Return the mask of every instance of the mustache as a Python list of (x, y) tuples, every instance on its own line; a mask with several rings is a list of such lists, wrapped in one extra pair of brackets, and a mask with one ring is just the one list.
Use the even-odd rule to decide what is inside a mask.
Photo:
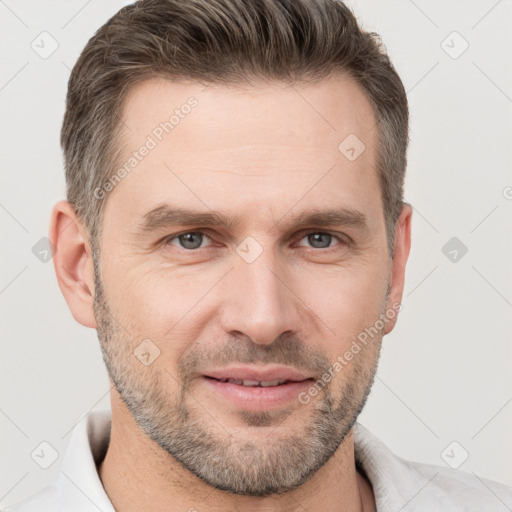
[(224, 367), (234, 363), (247, 364), (280, 364), (292, 367), (307, 373), (320, 376), (331, 366), (327, 357), (319, 351), (312, 348), (295, 336), (283, 336), (279, 337), (270, 344), (266, 345), (261, 345), (253, 342), (247, 338), (241, 338), (231, 337), (224, 342), (213, 345), (204, 346), (200, 344), (193, 344), (178, 361), (178, 372), (183, 382), (193, 379), (197, 374), (201, 374), (203, 369), (213, 366), (218, 367)]

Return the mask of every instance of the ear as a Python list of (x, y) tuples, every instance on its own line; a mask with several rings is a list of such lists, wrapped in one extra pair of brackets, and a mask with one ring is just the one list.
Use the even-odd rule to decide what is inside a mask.
[(390, 268), (389, 293), (386, 306), (386, 311), (395, 310), (396, 314), (393, 318), (391, 318), (386, 322), (384, 334), (391, 332), (396, 323), (398, 315), (397, 305), (401, 303), (404, 285), (406, 265), (410, 251), (411, 243), (411, 229), (412, 209), (411, 205), (404, 203), (402, 210), (395, 227), (394, 242), (394, 253)]
[(59, 286), (75, 320), (84, 326), (93, 328), (97, 327), (94, 311), (94, 270), (89, 238), (87, 231), (76, 215), (71, 205), (66, 201), (60, 201), (53, 208), (50, 222), (49, 237), (53, 245), (53, 261)]

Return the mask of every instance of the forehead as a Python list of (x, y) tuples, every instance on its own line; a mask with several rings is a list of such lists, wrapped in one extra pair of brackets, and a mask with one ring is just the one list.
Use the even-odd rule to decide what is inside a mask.
[[(194, 82), (173, 82), (155, 78), (136, 85), (129, 93), (124, 104), (125, 139), (131, 149), (143, 137), (153, 133), (159, 139), (159, 128), (163, 129), (163, 138), (169, 134), (162, 125), (170, 121), (173, 140), (186, 138), (187, 147), (182, 149), (186, 152), (196, 149), (203, 151), (225, 148), (229, 142), (233, 147), (250, 144), (284, 145), (290, 147), (319, 148), (337, 153), (339, 143), (346, 136), (353, 132), (370, 145), (373, 141), (375, 120), (373, 111), (364, 93), (352, 79), (345, 75), (334, 75), (324, 80), (309, 84), (259, 83), (252, 86), (238, 84), (226, 85), (213, 84), (205, 85)], [(194, 136), (194, 130), (200, 130), (205, 137)]]
[[(304, 208), (327, 201), (353, 201), (347, 207), (352, 208), (362, 201), (369, 207), (375, 204), (376, 197), (368, 197), (378, 184), (375, 166), (377, 134), (374, 113), (365, 95), (353, 80), (346, 76), (336, 75), (318, 82), (307, 84), (264, 83), (248, 86), (211, 84), (206, 86), (195, 82), (172, 82), (162, 79), (151, 79), (135, 86), (127, 96), (122, 116), (124, 124), (121, 139), (122, 156), (117, 169), (124, 168), (123, 178), (116, 181), (108, 202), (125, 209), (127, 215), (142, 215), (150, 209), (166, 202), (181, 202), (180, 207), (193, 202), (195, 207), (228, 211), (229, 207), (237, 208), (249, 201), (257, 209), (281, 203), (283, 208), (289, 208), (300, 199)], [(368, 194), (354, 197), (354, 191), (366, 189)]]

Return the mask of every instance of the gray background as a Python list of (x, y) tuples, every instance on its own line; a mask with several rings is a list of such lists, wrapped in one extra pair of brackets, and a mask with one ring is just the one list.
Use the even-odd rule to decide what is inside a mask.
[[(375, 387), (360, 420), (401, 457), (441, 465), (460, 465), (461, 470), (512, 485), (512, 376), (511, 367), (512, 299), (512, 177), (511, 173), (512, 99), (512, 70), (510, 63), (512, 44), (512, 2), (505, 0), (458, 1), (366, 0), (349, 2), (365, 28), (379, 32), (408, 90), (411, 113), (411, 141), (405, 198), (414, 205), (413, 244), (407, 272), (403, 308), (396, 330), (385, 339)], [(109, 407), (109, 385), (95, 332), (75, 323), (59, 290), (51, 261), (43, 262), (31, 250), (47, 233), (51, 206), (64, 196), (63, 164), (58, 140), (69, 71), (92, 33), (127, 1), (28, 1), (0, 0), (0, 29), (4, 49), (0, 70), (1, 167), (0, 214), (2, 229), (2, 268), (0, 287), (2, 337), (0, 417), (2, 473), (0, 483), (0, 506), (6, 506), (40, 489), (55, 478), (73, 427), (92, 409)], [(43, 440), (51, 444), (61, 456), (47, 469), (40, 468), (30, 456)], [(52, 44), (45, 31), (59, 44), (55, 52), (44, 60), (30, 45), (49, 50)]]

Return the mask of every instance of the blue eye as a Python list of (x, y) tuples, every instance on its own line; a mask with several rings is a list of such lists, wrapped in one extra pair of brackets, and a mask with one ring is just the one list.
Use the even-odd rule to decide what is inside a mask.
[[(165, 241), (166, 244), (174, 245), (179, 248), (191, 251), (206, 247), (211, 238), (202, 232), (187, 232), (170, 236)], [(298, 246), (308, 247), (316, 249), (328, 249), (335, 246), (334, 241), (343, 244), (343, 241), (338, 236), (324, 232), (310, 232), (300, 239)], [(299, 243), (307, 239), (307, 245)]]
[(305, 236), (301, 240), (307, 239), (308, 243), (314, 248), (319, 249), (331, 248), (331, 242), (336, 238), (339, 242), (339, 238), (335, 236), (328, 233), (320, 232), (312, 232)]
[(181, 248), (189, 250), (200, 249), (205, 238), (209, 238), (204, 233), (198, 232), (187, 232), (173, 237), (168, 240), (169, 244), (176, 240), (179, 242)]
[(325, 233), (313, 233), (308, 235), (307, 236), (308, 241), (314, 248), (324, 248), (329, 247), (333, 239), (332, 235)]

